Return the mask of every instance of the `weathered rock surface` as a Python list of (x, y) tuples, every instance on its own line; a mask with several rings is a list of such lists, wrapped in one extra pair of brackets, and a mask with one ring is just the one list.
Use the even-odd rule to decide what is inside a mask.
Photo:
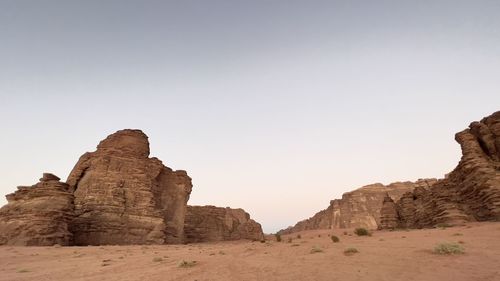
[(455, 224), (467, 221), (477, 221), (500, 220), (500, 111), (494, 113), (478, 122), (471, 123), (469, 128), (455, 135), (456, 141), (461, 145), (462, 157), (457, 167), (443, 179), (439, 181), (429, 189), (417, 188), (412, 192), (403, 195), (396, 205), (399, 219), (398, 223), (400, 227), (413, 228), (431, 227), (440, 224)]
[(380, 229), (394, 229), (398, 227), (398, 219), (399, 219), (397, 210), (396, 205), (393, 199), (392, 199), (387, 193), (385, 197), (384, 197), (382, 206), (381, 211), (380, 210), (381, 216), (379, 226)]
[(8, 203), (0, 209), (0, 245), (47, 246), (56, 244), (63, 245), (70, 245), (72, 242), (72, 234), (69, 230), (69, 224), (73, 217), (73, 195), (70, 191), (68, 185), (59, 181), (59, 178), (51, 174), (44, 173), (39, 183), (32, 186), (20, 186), (17, 191), (6, 196)]
[(75, 218), (71, 225), (71, 230), (74, 234), (74, 245), (133, 244), (151, 244), (178, 243), (182, 242), (187, 203), (192, 189), (191, 179), (185, 171), (175, 171), (163, 165), (161, 161), (156, 158), (149, 158), (149, 146), (148, 137), (140, 130), (126, 130), (117, 131), (98, 144), (97, 151), (83, 154), (69, 175), (67, 182), (74, 193), (75, 199)]
[(262, 240), (264, 235), (260, 224), (251, 219), (249, 214), (242, 209), (238, 209), (224, 208), (212, 206), (188, 206), (185, 222), (185, 242), (189, 243), (194, 242), (199, 242), (220, 241), (246, 239), (253, 240)]
[(326, 209), (319, 212), (310, 218), (299, 222), (296, 225), (280, 231), (279, 233), (284, 234), (306, 230), (319, 229), (337, 229), (362, 227), (372, 229), (376, 229), (380, 223), (381, 210), (384, 198), (387, 194), (394, 200), (398, 199), (405, 193), (419, 187), (426, 189), (435, 183), (437, 179), (422, 179), (415, 182), (398, 182), (392, 183), (386, 186), (378, 183), (362, 187), (353, 191), (342, 194), (342, 199), (337, 199), (330, 201), (330, 206)]

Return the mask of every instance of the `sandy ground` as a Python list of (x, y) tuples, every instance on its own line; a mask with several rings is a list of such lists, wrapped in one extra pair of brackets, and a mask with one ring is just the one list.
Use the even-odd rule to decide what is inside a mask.
[[(180, 245), (156, 246), (54, 247), (0, 247), (0, 280), (142, 280), (297, 280), (443, 280), (500, 280), (500, 223), (473, 223), (444, 229), (434, 229), (403, 231), (375, 231), (371, 237), (358, 237), (350, 231), (346, 236), (343, 230), (328, 230), (302, 232), (299, 240), (296, 234), (283, 236), (283, 242), (269, 241), (265, 243), (245, 241)], [(432, 250), (436, 244), (443, 242), (460, 242), (465, 249), (465, 254), (448, 256), (433, 254)], [(359, 252), (350, 256), (344, 255), (344, 250), (350, 247), (356, 248)], [(332, 243), (329, 233), (340, 237), (340, 243)], [(180, 266), (181, 261), (196, 262), (185, 267)], [(311, 252), (312, 248), (321, 249), (316, 253)]]

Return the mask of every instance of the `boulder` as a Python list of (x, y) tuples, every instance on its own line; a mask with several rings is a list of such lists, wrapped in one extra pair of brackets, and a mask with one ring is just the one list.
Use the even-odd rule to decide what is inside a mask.
[(242, 209), (238, 209), (224, 208), (212, 206), (188, 206), (184, 229), (185, 231), (185, 243), (198, 242), (204, 242), (221, 241), (245, 239), (254, 240), (262, 240), (264, 235), (260, 224), (251, 219), (249, 214)]
[(57, 244), (62, 245), (71, 245), (73, 236), (69, 229), (69, 225), (73, 217), (73, 201), (74, 197), (67, 184), (60, 182), (58, 177), (52, 174), (45, 173), (38, 183), (32, 186), (20, 186), (14, 193), (6, 195), (8, 203), (0, 209), (0, 245), (39, 246), (48, 246)]

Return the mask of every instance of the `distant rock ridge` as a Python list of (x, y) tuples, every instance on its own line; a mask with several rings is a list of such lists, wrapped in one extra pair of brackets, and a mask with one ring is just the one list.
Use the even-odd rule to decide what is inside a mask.
[[(184, 227), (188, 208), (187, 204), (192, 188), (192, 182), (186, 171), (181, 170), (175, 171), (167, 167), (157, 158), (149, 158), (150, 151), (148, 137), (140, 130), (124, 129), (110, 135), (99, 143), (95, 152), (88, 152), (82, 155), (68, 177), (67, 183), (60, 182), (57, 176), (45, 173), (39, 183), (30, 187), (19, 187), (15, 193), (7, 195), (8, 204), (0, 208), (0, 245), (87, 245), (164, 244), (184, 243), (185, 235)], [(189, 215), (189, 241), (212, 241), (242, 239), (251, 239), (263, 234), (260, 225), (249, 219), (249, 215), (242, 210), (223, 209), (224, 214), (209, 208), (195, 209)]]
[(456, 134), (454, 139), (460, 144), (462, 151), (462, 157), (457, 167), (443, 179), (440, 180), (429, 189), (417, 188), (411, 192), (404, 194), (397, 202), (394, 207), (387, 206), (386, 208), (396, 208), (398, 227), (409, 228), (418, 228), (431, 227), (441, 224), (458, 224), (469, 221), (481, 221), (500, 220), (500, 111), (498, 111), (478, 122), (472, 122), (468, 128)]
[(295, 225), (279, 231), (278, 233), (285, 234), (306, 230), (323, 229), (338, 229), (362, 227), (372, 229), (376, 229), (380, 223), (381, 210), (384, 199), (387, 195), (394, 200), (398, 199), (407, 192), (419, 187), (426, 189), (433, 185), (438, 180), (434, 179), (421, 179), (415, 182), (397, 182), (386, 185), (379, 183), (371, 184), (343, 194), (341, 199), (335, 199), (330, 201), (330, 205), (310, 218), (299, 222)]

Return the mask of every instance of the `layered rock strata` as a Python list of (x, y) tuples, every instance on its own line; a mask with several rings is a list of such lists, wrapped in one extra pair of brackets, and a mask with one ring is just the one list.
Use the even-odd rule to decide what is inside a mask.
[(111, 135), (99, 143), (96, 151), (82, 155), (78, 162), (69, 175), (67, 182), (74, 192), (75, 200), (75, 218), (71, 225), (71, 229), (74, 234), (74, 244), (79, 245), (130, 244), (151, 244), (178, 243), (182, 242), (187, 203), (192, 189), (191, 179), (185, 171), (175, 171), (163, 165), (158, 158), (149, 158), (149, 145), (148, 138), (141, 130), (123, 130)]
[(441, 224), (457, 224), (469, 221), (479, 221), (500, 220), (500, 111), (494, 113), (478, 122), (471, 123), (469, 128), (455, 135), (455, 140), (461, 145), (462, 157), (457, 167), (443, 179), (439, 181), (429, 189), (417, 188), (412, 192), (403, 195), (397, 203), (398, 221), (399, 227), (412, 228), (432, 227)]
[(368, 185), (342, 195), (342, 199), (331, 200), (328, 208), (317, 213), (311, 218), (298, 222), (296, 225), (280, 231), (279, 233), (284, 234), (306, 230), (321, 229), (337, 229), (362, 227), (372, 229), (376, 229), (380, 223), (380, 218), (382, 206), (385, 196), (389, 195), (393, 200), (397, 200), (405, 193), (412, 190), (417, 187), (427, 189), (437, 181), (436, 179), (422, 179), (415, 182), (398, 182), (392, 183), (387, 186), (379, 183)]
[(6, 196), (8, 203), (0, 209), (0, 245), (45, 246), (57, 244), (64, 245), (71, 245), (73, 236), (69, 229), (69, 225), (73, 218), (73, 195), (70, 191), (69, 187), (66, 183), (60, 182), (58, 177), (51, 174), (45, 173), (38, 183), (32, 186), (19, 186), (17, 191)]
[(262, 240), (264, 235), (260, 224), (251, 219), (249, 214), (242, 209), (238, 209), (224, 208), (212, 206), (188, 206), (185, 222), (185, 243), (197, 242), (220, 241), (245, 239), (252, 240)]
[(394, 229), (398, 227), (398, 219), (399, 219), (397, 210), (396, 205), (393, 199), (387, 194), (384, 198), (383, 201), (382, 207), (380, 212), (381, 214), (379, 226), (380, 229)]

